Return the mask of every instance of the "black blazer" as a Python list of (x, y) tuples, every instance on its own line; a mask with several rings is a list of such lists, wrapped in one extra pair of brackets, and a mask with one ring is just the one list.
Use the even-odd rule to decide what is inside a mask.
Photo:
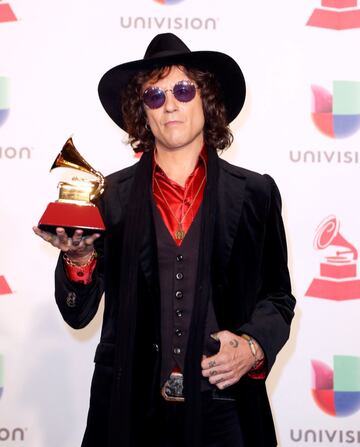
[[(281, 214), (281, 198), (276, 185), (271, 177), (237, 167), (219, 159), (219, 171), (212, 266), (211, 293), (219, 327), (237, 333), (247, 333), (256, 339), (265, 352), (267, 373), (271, 370), (277, 354), (287, 340), (295, 302), (292, 295), (287, 263), (286, 241)], [(87, 427), (82, 447), (116, 446), (107, 443), (111, 401), (114, 377), (114, 356), (118, 323), (119, 290), (120, 286), (119, 266), (124, 255), (122, 236), (128, 201), (135, 174), (141, 162), (107, 177), (107, 187), (99, 203), (107, 230), (104, 236), (97, 243), (99, 258), (91, 285), (83, 285), (71, 282), (66, 276), (60, 255), (55, 276), (55, 290), (56, 302), (65, 321), (73, 328), (81, 328), (87, 325), (95, 315), (102, 295), (105, 290), (105, 304), (101, 339), (95, 354), (95, 370), (92, 383), (90, 404)], [(134, 407), (149, 408), (158, 390), (158, 378), (161, 350), (159, 328), (159, 290), (154, 226), (150, 208), (144, 211), (144, 218), (148, 224), (145, 228), (138, 264), (137, 284), (138, 302), (133, 380), (137, 385), (133, 395)], [(238, 400), (238, 406), (247, 447), (270, 447), (276, 445), (275, 433), (264, 381), (245, 376), (234, 387)], [(134, 429), (139, 428), (139, 413), (133, 409), (131, 413), (138, 416)]]

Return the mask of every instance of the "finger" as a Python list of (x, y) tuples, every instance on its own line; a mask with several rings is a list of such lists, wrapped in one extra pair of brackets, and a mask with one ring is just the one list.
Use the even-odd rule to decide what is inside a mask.
[(77, 229), (77, 231), (76, 229), (72, 238), (72, 245), (77, 246), (81, 243), (83, 234), (83, 230)]
[(202, 359), (201, 365), (202, 369), (206, 370), (207, 369), (213, 368), (214, 366), (218, 366), (226, 364), (227, 360), (227, 356), (223, 354), (225, 353), (220, 349), (220, 351), (216, 354), (203, 360)]
[(202, 371), (202, 375), (205, 377), (210, 377), (214, 375), (215, 374), (221, 374), (230, 372), (232, 369), (231, 364), (223, 362), (222, 364), (219, 360), (219, 362), (215, 362), (214, 366), (210, 368), (204, 368)]
[(85, 244), (87, 245), (91, 245), (94, 244), (95, 240), (99, 238), (101, 235), (99, 233), (95, 233), (91, 235), (86, 237), (83, 239)]
[(44, 231), (37, 227), (33, 227), (33, 229), (34, 233), (40, 237), (47, 242), (51, 243), (55, 240), (53, 239), (57, 237), (51, 233)]
[(214, 339), (216, 341), (220, 341), (218, 334), (219, 333), (214, 333), (210, 334), (210, 337)]
[(228, 374), (217, 374), (212, 376), (208, 378), (210, 384), (216, 385), (219, 386), (222, 384), (232, 382), (234, 379), (233, 375), (230, 373), (226, 373)]
[(67, 246), (69, 241), (69, 238), (66, 232), (65, 233), (65, 229), (61, 227), (57, 227), (56, 229), (56, 233), (59, 240), (59, 244), (62, 245)]
[(203, 369), (202, 371), (202, 375), (205, 377), (212, 377), (216, 376), (220, 374), (227, 374), (231, 372), (232, 370), (230, 366), (228, 365), (218, 365), (213, 368), (209, 369)]
[(39, 227), (35, 226), (33, 226), (32, 229), (36, 235), (41, 236), (39, 235), (43, 232), (42, 231)]
[(209, 370), (212, 368), (217, 367), (223, 364), (223, 363), (217, 354), (216, 356), (209, 357), (203, 360), (201, 364), (203, 370)]
[(222, 390), (226, 388), (227, 388), (237, 382), (232, 380), (228, 381), (222, 380), (221, 381), (215, 384), (216, 385), (218, 389)]
[(218, 356), (214, 355), (216, 356), (206, 357), (203, 356), (203, 358), (201, 364), (202, 369), (205, 370), (210, 368), (213, 367), (215, 361), (215, 366), (216, 364), (216, 357)]

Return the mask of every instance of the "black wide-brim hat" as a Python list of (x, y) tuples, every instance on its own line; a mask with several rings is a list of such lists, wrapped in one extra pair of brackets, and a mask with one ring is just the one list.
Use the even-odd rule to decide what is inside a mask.
[(155, 36), (148, 46), (143, 59), (118, 65), (106, 72), (99, 82), (98, 91), (101, 103), (112, 120), (123, 129), (126, 130), (121, 109), (121, 94), (133, 76), (140, 72), (148, 71), (158, 67), (177, 65), (183, 65), (189, 68), (197, 68), (214, 74), (222, 89), (227, 121), (229, 123), (234, 120), (241, 110), (245, 101), (246, 87), (243, 73), (235, 60), (224, 53), (213, 51), (197, 51), (193, 52), (175, 35), (171, 33), (163, 33)]

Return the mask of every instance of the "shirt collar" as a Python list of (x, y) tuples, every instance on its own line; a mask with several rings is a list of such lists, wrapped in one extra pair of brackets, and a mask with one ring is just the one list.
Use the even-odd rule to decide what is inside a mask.
[[(199, 155), (197, 163), (193, 171), (189, 176), (188, 179), (194, 176), (196, 169), (200, 166), (207, 167), (208, 157), (207, 149), (205, 145), (203, 145), (202, 149)], [(166, 174), (162, 169), (156, 162), (155, 157), (155, 152), (153, 152), (153, 173), (152, 177), (154, 178), (155, 175), (160, 175), (158, 176), (164, 177), (171, 183), (173, 183), (177, 185), (177, 183), (168, 178)], [(156, 150), (155, 148), (154, 151)]]

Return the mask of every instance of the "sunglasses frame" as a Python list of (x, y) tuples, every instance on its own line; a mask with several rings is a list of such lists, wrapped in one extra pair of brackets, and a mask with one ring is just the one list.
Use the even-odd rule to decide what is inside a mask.
[[(193, 82), (189, 80), (181, 80), (177, 82), (176, 82), (173, 87), (172, 89), (162, 89), (161, 87), (155, 86), (148, 87), (143, 93), (142, 96), (142, 100), (145, 105), (151, 110), (155, 110), (163, 106), (166, 100), (166, 94), (169, 90), (170, 91), (176, 100), (184, 103), (192, 101), (195, 97), (196, 95), (196, 91), (199, 87)], [(175, 93), (174, 92), (174, 88), (175, 90), (176, 86), (189, 86), (194, 87), (194, 94), (191, 98), (191, 99), (184, 101), (180, 99), (177, 98)], [(148, 91), (155, 91), (162, 94), (162, 98), (163, 102), (158, 106), (156, 107), (152, 107), (147, 104), (144, 98)]]

